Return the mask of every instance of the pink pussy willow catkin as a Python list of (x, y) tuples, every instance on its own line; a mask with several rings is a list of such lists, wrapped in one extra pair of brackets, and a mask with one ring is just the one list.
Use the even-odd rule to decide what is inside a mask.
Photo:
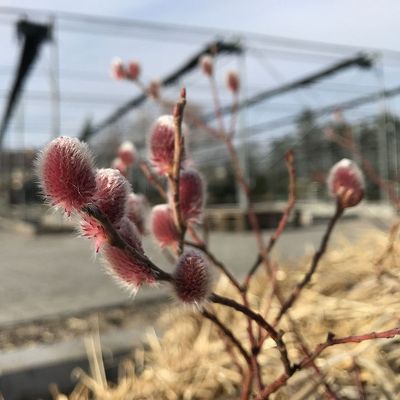
[(86, 144), (75, 138), (65, 137), (59, 137), (50, 142), (43, 150), (40, 154), (36, 164), (37, 174), (41, 188), (45, 196), (52, 205), (61, 207), (69, 214), (75, 209), (79, 210), (90, 201), (95, 192), (96, 186), (95, 171), (92, 157)]

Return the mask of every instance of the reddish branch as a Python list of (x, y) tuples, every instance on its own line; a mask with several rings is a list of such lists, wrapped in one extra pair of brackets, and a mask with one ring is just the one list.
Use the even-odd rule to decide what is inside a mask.
[(97, 206), (93, 204), (89, 204), (82, 209), (82, 211), (91, 217), (97, 220), (103, 227), (107, 235), (108, 243), (113, 246), (120, 248), (122, 250), (135, 260), (138, 260), (147, 266), (157, 280), (160, 281), (172, 282), (174, 278), (170, 274), (164, 271), (158, 267), (148, 258), (144, 255), (139, 252), (125, 241), (122, 238), (110, 222), (107, 217)]
[(373, 332), (361, 335), (344, 337), (340, 338), (335, 338), (334, 334), (328, 334), (327, 340), (316, 347), (312, 354), (303, 358), (301, 362), (295, 365), (292, 369), (289, 374), (285, 372), (272, 383), (259, 393), (255, 400), (264, 400), (268, 399), (270, 395), (286, 384), (290, 377), (297, 371), (310, 366), (311, 362), (317, 358), (326, 348), (336, 345), (352, 343), (358, 343), (369, 340), (378, 339), (386, 339), (393, 338), (400, 335), (400, 327), (380, 332)]
[(209, 259), (228, 279), (232, 284), (235, 287), (241, 292), (241, 287), (238, 281), (237, 280), (225, 265), (221, 261), (217, 259), (213, 253), (204, 245), (206, 244), (200, 244), (188, 241), (185, 241), (185, 244), (192, 247), (196, 248), (204, 253)]
[(214, 75), (210, 75), (209, 78), (211, 88), (212, 92), (212, 96), (214, 103), (214, 110), (219, 126), (220, 135), (222, 136), (226, 136), (226, 134), (223, 117), (221, 110), (221, 106), (219, 98), (218, 90), (215, 79)]
[(289, 359), (287, 351), (286, 346), (283, 340), (283, 336), (284, 332), (280, 331), (281, 332), (276, 331), (274, 327), (267, 322), (260, 314), (253, 311), (247, 307), (231, 299), (223, 297), (214, 293), (210, 296), (209, 300), (217, 304), (220, 304), (234, 309), (250, 318), (265, 330), (267, 331), (271, 338), (277, 346), (277, 348), (280, 353), (282, 362), (284, 366), (286, 372), (289, 373), (292, 369)]
[(236, 124), (238, 111), (238, 107), (239, 101), (238, 92), (234, 92), (233, 95), (233, 101), (231, 109), (231, 115), (230, 128), (228, 132), (229, 137), (232, 139), (236, 131)]
[[(249, 221), (255, 234), (259, 250), (259, 256), (249, 272), (242, 287), (224, 264), (214, 256), (203, 242), (194, 236), (196, 243), (184, 242), (184, 237), (186, 228), (179, 211), (179, 175), (182, 161), (183, 141), (181, 127), (185, 102), (185, 91), (181, 93), (181, 98), (174, 108), (175, 135), (174, 169), (169, 177), (172, 190), (175, 222), (181, 235), (179, 250), (182, 251), (184, 244), (200, 249), (227, 277), (230, 281), (241, 293), (243, 304), (215, 294), (210, 295), (210, 301), (232, 308), (246, 316), (248, 324), (248, 333), (252, 350), (251, 355), (247, 352), (231, 330), (213, 314), (204, 309), (203, 315), (217, 325), (221, 331), (238, 350), (247, 362), (248, 370), (243, 382), (241, 399), (248, 399), (251, 393), (253, 378), (257, 379), (260, 390), (257, 399), (267, 399), (269, 395), (285, 385), (288, 379), (298, 370), (312, 366), (317, 373), (322, 376), (314, 361), (327, 347), (338, 344), (357, 342), (378, 338), (388, 338), (400, 334), (400, 327), (389, 331), (335, 339), (332, 334), (311, 353), (300, 336), (298, 338), (303, 351), (306, 355), (301, 362), (295, 365), (291, 365), (288, 355), (286, 346), (282, 338), (284, 332), (278, 332), (274, 327), (293, 305), (300, 295), (303, 288), (310, 282), (327, 247), (333, 229), (337, 221), (343, 213), (343, 209), (338, 205), (334, 214), (321, 241), (319, 249), (315, 254), (308, 271), (294, 289), (290, 296), (285, 301), (281, 296), (275, 282), (271, 293), (276, 295), (281, 304), (281, 308), (273, 326), (266, 321), (262, 316), (250, 309), (247, 298), (247, 291), (250, 280), (263, 261), (270, 277), (275, 275), (269, 262), (269, 254), (285, 228), (296, 201), (296, 176), (292, 151), (286, 155), (286, 162), (289, 174), (289, 195), (287, 205), (276, 229), (265, 247), (255, 210), (250, 198), (250, 190), (242, 170), (236, 150), (233, 145), (232, 138), (235, 130), (236, 116), (232, 117), (230, 131), (226, 133), (215, 80), (211, 77), (211, 81), (216, 116), (219, 124), (219, 130), (212, 128), (195, 115), (187, 112), (186, 117), (195, 125), (204, 129), (213, 136), (222, 140), (226, 145), (233, 167), (235, 177), (246, 197)], [(263, 388), (260, 369), (257, 358), (264, 340), (269, 336), (274, 340), (280, 353), (285, 372), (267, 387)], [(369, 163), (364, 160), (363, 164), (364, 168), (374, 181), (387, 190), (393, 202), (399, 205), (398, 198), (394, 199), (392, 187), (388, 182), (383, 182), (375, 172)], [(266, 333), (260, 341), (256, 342), (252, 328), (253, 320)], [(168, 274), (154, 266), (154, 272), (162, 275), (163, 279), (170, 282), (173, 278)], [(235, 98), (232, 106), (233, 114), (237, 111), (237, 98)], [(324, 383), (328, 394), (335, 397), (328, 384)], [(349, 142), (344, 144), (351, 147), (352, 151), (358, 151), (354, 144)], [(154, 100), (163, 105), (168, 104), (159, 97)], [(152, 177), (147, 174), (150, 182)]]
[(205, 309), (202, 310), (202, 315), (206, 318), (213, 322), (224, 334), (232, 343), (237, 349), (241, 354), (246, 362), (250, 364), (250, 356), (244, 348), (240, 342), (229, 328), (214, 314), (210, 312)]
[(337, 201), (336, 210), (328, 225), (326, 230), (322, 238), (319, 249), (314, 255), (309, 269), (302, 279), (295, 287), (293, 291), (281, 307), (280, 311), (276, 318), (274, 325), (279, 322), (282, 317), (287, 311), (293, 305), (300, 295), (303, 288), (311, 281), (312, 277), (316, 270), (318, 266), (319, 262), (326, 250), (331, 234), (336, 223), (340, 217), (343, 213), (344, 210)]
[[(287, 313), (286, 315), (291, 325), (293, 333), (294, 333), (299, 344), (300, 348), (302, 352), (305, 356), (310, 357), (311, 355), (311, 350), (309, 349), (307, 344), (301, 333), (297, 327), (295, 321), (294, 322), (290, 316), (290, 313)], [(319, 376), (322, 383), (325, 389), (325, 393), (326, 397), (330, 400), (339, 400), (337, 395), (329, 384), (326, 380), (323, 373), (313, 360), (310, 365), (318, 376)]]
[[(280, 236), (284, 230), (286, 226), (289, 219), (291, 213), (295, 205), (296, 201), (296, 172), (294, 164), (294, 155), (292, 150), (286, 153), (285, 158), (287, 168), (289, 177), (289, 188), (288, 199), (287, 204), (281, 217), (277, 227), (274, 232), (271, 236), (267, 245), (266, 250), (267, 256), (269, 255)], [(251, 278), (256, 271), (262, 260), (261, 254), (259, 256), (249, 271), (245, 279), (244, 288), (247, 288), (249, 284)]]
[(160, 195), (163, 199), (167, 199), (167, 195), (164, 188), (163, 187), (157, 176), (154, 174), (149, 166), (144, 160), (140, 160), (139, 165), (140, 168), (145, 177), (150, 184), (158, 191)]
[(184, 147), (184, 140), (182, 132), (182, 126), (183, 114), (186, 103), (186, 91), (183, 87), (181, 91), (180, 98), (176, 104), (173, 113), (175, 127), (174, 148), (174, 160), (172, 172), (169, 177), (171, 188), (173, 204), (173, 209), (175, 224), (179, 233), (180, 237), (178, 245), (178, 253), (181, 254), (183, 250), (183, 244), (185, 232), (185, 225), (180, 210), (180, 197), (179, 192), (180, 174), (183, 155)]

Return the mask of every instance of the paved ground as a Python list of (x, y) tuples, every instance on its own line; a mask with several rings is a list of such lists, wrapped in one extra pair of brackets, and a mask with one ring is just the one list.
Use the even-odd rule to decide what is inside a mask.
[[(121, 289), (103, 272), (104, 268), (99, 260), (95, 258), (87, 240), (77, 238), (70, 234), (44, 235), (29, 237), (0, 231), (0, 325), (35, 319), (65, 313), (69, 314), (91, 308), (110, 306), (124, 302), (131, 301), (127, 292)], [(254, 259), (256, 248), (254, 238), (251, 233), (213, 233), (211, 237), (212, 250), (238, 274), (243, 274)], [(286, 258), (297, 258), (312, 250), (319, 242), (324, 225), (318, 225), (310, 228), (299, 230), (288, 230), (277, 245), (275, 253)], [(336, 238), (344, 235), (353, 239), (372, 227), (371, 220), (341, 221), (336, 232)], [(151, 258), (167, 269), (166, 262), (156, 246), (147, 239), (145, 245)], [(158, 289), (142, 289), (137, 296), (142, 299), (158, 295)], [(271, 232), (265, 232), (266, 236)]]

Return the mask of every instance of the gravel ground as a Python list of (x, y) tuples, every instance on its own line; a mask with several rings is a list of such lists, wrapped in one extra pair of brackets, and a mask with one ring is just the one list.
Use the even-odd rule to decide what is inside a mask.
[(73, 316), (61, 318), (59, 317), (38, 321), (22, 323), (15, 326), (3, 327), (0, 331), (0, 351), (9, 351), (17, 348), (34, 346), (38, 344), (51, 344), (65, 340), (83, 336), (93, 331), (98, 331), (102, 334), (115, 330), (151, 326), (155, 324), (162, 310), (165, 306), (165, 299), (161, 298), (159, 300), (137, 305), (123, 305), (99, 311), (87, 312)]

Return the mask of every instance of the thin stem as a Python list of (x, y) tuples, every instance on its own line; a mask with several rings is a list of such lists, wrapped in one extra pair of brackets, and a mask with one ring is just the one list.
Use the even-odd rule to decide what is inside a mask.
[(271, 272), (262, 236), (262, 234), (258, 219), (255, 211), (254, 206), (251, 201), (250, 194), (250, 189), (246, 180), (243, 173), (237, 153), (234, 147), (232, 142), (230, 138), (225, 138), (224, 141), (229, 153), (235, 177), (247, 199), (247, 210), (250, 223), (255, 234), (257, 243), (259, 248), (259, 251), (263, 261), (265, 262), (268, 271), (271, 276)]
[(239, 292), (242, 292), (241, 287), (238, 281), (224, 264), (222, 261), (218, 260), (215, 256), (205, 245), (206, 244), (200, 244), (188, 241), (185, 241), (184, 244), (192, 247), (196, 248), (204, 253), (217, 268), (221, 270), (221, 272), (225, 275), (235, 288), (237, 288)]
[(140, 160), (139, 165), (139, 167), (149, 183), (158, 191), (160, 195), (163, 199), (167, 199), (167, 195), (165, 190), (159, 180), (151, 170), (149, 166), (144, 160)]
[(232, 343), (237, 349), (240, 352), (244, 359), (248, 364), (251, 362), (251, 358), (240, 342), (239, 340), (227, 326), (214, 314), (210, 312), (205, 309), (202, 310), (202, 315), (206, 318), (213, 322), (213, 323), (219, 327), (219, 328), (224, 334)]
[[(259, 390), (263, 390), (264, 386), (261, 374), (261, 368), (257, 358), (259, 353), (259, 349), (258, 345), (253, 328), (252, 319), (249, 315), (246, 315), (247, 323), (247, 328), (248, 336), (251, 347), (251, 362), (253, 367), (252, 371), (256, 379)], [(250, 309), (250, 307), (247, 296), (247, 292), (242, 292), (241, 294), (244, 307)]]
[(361, 335), (354, 335), (335, 339), (335, 335), (331, 333), (328, 336), (325, 342), (319, 344), (309, 356), (305, 356), (300, 363), (294, 365), (289, 375), (285, 372), (272, 383), (262, 391), (259, 394), (256, 398), (256, 400), (264, 400), (268, 399), (269, 395), (273, 393), (286, 384), (289, 379), (295, 372), (307, 367), (327, 348), (336, 345), (354, 343), (360, 343), (368, 340), (379, 339), (389, 339), (400, 335), (400, 327), (399, 327), (388, 330), (379, 332), (373, 332)]
[(210, 296), (209, 300), (217, 304), (221, 304), (234, 309), (237, 311), (242, 313), (253, 320), (265, 330), (266, 330), (272, 339), (276, 343), (278, 351), (280, 352), (282, 361), (286, 372), (289, 373), (292, 368), (288, 356), (287, 349), (282, 337), (283, 337), (284, 332), (280, 331), (281, 332), (276, 331), (274, 327), (267, 322), (259, 313), (256, 313), (247, 307), (231, 299), (223, 297), (214, 293)]
[(311, 361), (318, 357), (325, 349), (331, 346), (343, 344), (354, 343), (359, 343), (370, 340), (379, 339), (388, 339), (393, 338), (400, 335), (400, 327), (396, 327), (389, 330), (376, 332), (372, 332), (360, 335), (353, 335), (339, 338), (335, 338), (335, 334), (329, 333), (325, 342), (318, 345), (315, 349), (310, 357), (307, 357), (300, 362), (300, 366), (301, 368), (309, 365)]
[(225, 136), (226, 134), (223, 117), (221, 110), (221, 103), (220, 103), (218, 90), (216, 82), (214, 75), (212, 75), (209, 77), (213, 100), (214, 104), (214, 110), (216, 118), (218, 122), (219, 127), (220, 135)]
[[(294, 162), (294, 154), (291, 150), (286, 153), (285, 158), (289, 178), (288, 195), (288, 200), (285, 208), (277, 227), (274, 232), (271, 236), (268, 243), (265, 251), (268, 257), (275, 244), (284, 230), (286, 226), (289, 219), (291, 213), (295, 205), (296, 201), (296, 172)], [(251, 277), (253, 276), (260, 264), (262, 260), (262, 256), (260, 254), (256, 261), (251, 268), (248, 273), (245, 280), (244, 287), (247, 288), (250, 282)]]
[(314, 255), (309, 269), (300, 282), (298, 282), (291, 294), (283, 304), (275, 320), (274, 326), (276, 325), (287, 311), (293, 305), (300, 295), (303, 288), (311, 281), (312, 277), (316, 270), (318, 266), (319, 262), (326, 250), (331, 234), (336, 223), (343, 213), (344, 209), (340, 205), (338, 201), (336, 205), (336, 210), (333, 216), (330, 220), (325, 233), (321, 241), (320, 246), (318, 250)]
[(204, 242), (197, 233), (195, 229), (193, 228), (192, 224), (189, 224), (187, 229), (188, 229), (189, 234), (190, 234), (195, 242), (196, 243), (199, 245), (201, 245), (205, 246), (205, 244)]
[(107, 217), (96, 205), (92, 204), (88, 204), (81, 210), (86, 214), (95, 219), (102, 225), (107, 235), (108, 243), (113, 246), (119, 248), (125, 252), (130, 256), (136, 260), (138, 260), (146, 265), (152, 273), (155, 278), (159, 281), (173, 282), (173, 278), (172, 275), (164, 271), (155, 265), (151, 260), (124, 241), (117, 231), (110, 222)]
[(236, 124), (237, 120), (238, 108), (239, 99), (238, 92), (234, 92), (233, 95), (233, 100), (232, 102), (231, 113), (230, 128), (228, 132), (229, 137), (232, 138), (234, 137), (236, 130)]
[[(286, 315), (292, 327), (294, 333), (299, 344), (300, 348), (304, 355), (310, 357), (312, 351), (308, 347), (306, 342), (297, 326), (295, 322), (291, 317), (288, 311)], [(326, 380), (324, 375), (320, 369), (313, 360), (310, 365), (314, 370), (316, 374), (320, 377), (320, 380), (324, 386), (325, 390), (326, 397), (330, 400), (337, 400), (339, 399), (337, 395)]]
[(240, 396), (240, 400), (249, 400), (252, 389), (252, 385), (254, 373), (252, 364), (250, 363), (248, 367), (248, 371), (247, 372), (244, 376), (243, 378), (241, 391)]
[(171, 190), (172, 194), (174, 219), (179, 235), (178, 252), (180, 255), (183, 251), (183, 244), (186, 228), (181, 215), (180, 206), (180, 192), (179, 188), (180, 184), (180, 174), (183, 155), (184, 144), (184, 140), (182, 132), (182, 126), (183, 114), (186, 103), (186, 89), (181, 90), (180, 98), (176, 104), (173, 113), (175, 127), (174, 148), (174, 159), (172, 172), (169, 176), (169, 180), (171, 185)]

